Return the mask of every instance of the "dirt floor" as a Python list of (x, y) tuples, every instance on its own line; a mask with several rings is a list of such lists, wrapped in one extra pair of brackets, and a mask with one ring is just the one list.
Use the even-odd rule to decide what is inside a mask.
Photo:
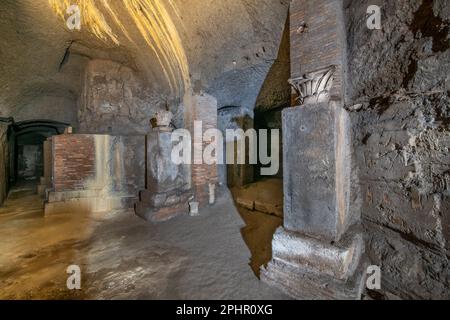
[[(96, 217), (83, 213), (72, 215), (66, 214), (44, 217), (42, 201), (35, 193), (35, 186), (28, 185), (13, 190), (4, 206), (0, 208), (0, 299), (287, 299), (285, 295), (259, 281), (256, 275), (258, 267), (270, 259), (270, 241), (275, 228), (281, 223), (279, 218), (240, 209), (241, 217), (228, 191), (221, 190), (222, 194), (214, 206), (201, 211), (201, 216), (196, 218), (185, 216), (154, 226), (136, 217), (132, 211), (111, 212)], [(68, 276), (66, 270), (69, 265), (80, 265), (82, 274), (82, 289), (77, 291), (68, 290), (66, 284)]]

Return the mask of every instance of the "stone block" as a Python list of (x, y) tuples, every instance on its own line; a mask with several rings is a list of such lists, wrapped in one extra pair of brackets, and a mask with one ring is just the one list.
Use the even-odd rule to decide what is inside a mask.
[(146, 136), (146, 172), (147, 178), (145, 190), (139, 191), (139, 201), (135, 206), (136, 215), (148, 221), (155, 222), (165, 221), (180, 215), (187, 214), (189, 211), (188, 201), (193, 197), (191, 190), (191, 180), (190, 167), (184, 164), (178, 165), (173, 162), (171, 156), (173, 144), (171, 140), (172, 132), (169, 130), (163, 130), (157, 129)]
[(269, 203), (266, 201), (262, 201), (256, 200), (254, 204), (255, 206), (255, 210), (261, 212), (268, 214), (273, 215), (280, 217), (283, 217), (283, 210), (282, 205), (273, 204)]
[(284, 212), (286, 229), (330, 241), (338, 241), (353, 220), (349, 208), (351, 159), (350, 155), (349, 120), (346, 111), (334, 104), (323, 103), (286, 109), (283, 112), (284, 169), (291, 174), (284, 178)]
[(147, 190), (156, 193), (163, 193), (172, 191), (176, 189), (184, 189), (186, 185), (190, 185), (190, 171), (188, 165), (178, 165), (174, 163), (171, 158), (172, 149), (171, 132), (164, 132), (157, 131), (150, 133), (147, 137)]
[(169, 197), (168, 199), (169, 201), (165, 203), (165, 206), (157, 207), (152, 206), (147, 203), (143, 202), (139, 202), (135, 205), (135, 209), (136, 215), (147, 221), (155, 223), (169, 220), (178, 216), (185, 215), (189, 214), (189, 200), (193, 198), (191, 193), (185, 193), (176, 198), (176, 201), (170, 201), (170, 199), (174, 200), (174, 197)]
[(363, 255), (364, 251), (364, 242), (361, 234), (357, 233), (344, 237), (340, 243), (332, 245), (309, 237), (280, 228), (274, 235), (273, 246), (273, 258), (267, 267), (261, 267), (261, 279), (265, 282), (277, 287), (297, 299), (315, 299), (322, 300), (326, 299), (353, 300), (360, 298), (364, 289), (367, 264)]
[(236, 201), (238, 205), (239, 205), (249, 210), (255, 210), (255, 202), (253, 199), (249, 199), (241, 197), (237, 197)]

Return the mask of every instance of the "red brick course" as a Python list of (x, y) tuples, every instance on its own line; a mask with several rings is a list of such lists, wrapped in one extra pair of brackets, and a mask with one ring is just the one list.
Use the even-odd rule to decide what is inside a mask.
[[(296, 78), (318, 69), (332, 65), (336, 65), (337, 67), (331, 92), (332, 99), (342, 99), (344, 92), (344, 71), (342, 66), (345, 65), (346, 49), (346, 43), (344, 23), (342, 1), (336, 0), (293, 0), (290, 9), (290, 28), (291, 50), (291, 77)], [(306, 24), (307, 30), (301, 33), (297, 31), (303, 22)]]
[[(199, 202), (201, 207), (209, 203), (209, 184), (217, 184), (218, 178), (217, 165), (197, 164), (193, 164), (191, 170), (191, 175), (193, 191), (195, 195), (195, 200)], [(204, 104), (195, 106), (189, 110), (189, 117), (187, 120), (187, 128), (190, 130), (192, 138), (194, 138), (194, 121), (203, 121), (203, 133), (209, 129), (217, 129), (217, 105), (208, 105)], [(203, 141), (203, 150), (211, 141)]]
[(66, 134), (53, 137), (53, 176), (54, 188), (56, 192), (65, 191), (83, 190), (87, 181), (95, 178), (95, 146), (94, 137), (90, 135), (77, 135)]

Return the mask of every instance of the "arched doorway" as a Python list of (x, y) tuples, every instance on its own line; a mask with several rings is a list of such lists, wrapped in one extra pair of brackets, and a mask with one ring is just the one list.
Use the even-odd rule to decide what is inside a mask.
[(49, 120), (26, 120), (28, 121), (14, 122), (10, 125), (11, 134), (9, 138), (9, 152), (10, 164), (9, 177), (10, 185), (26, 182), (32, 182), (37, 183), (43, 172), (43, 144), (49, 137), (63, 133), (65, 129), (71, 124)]

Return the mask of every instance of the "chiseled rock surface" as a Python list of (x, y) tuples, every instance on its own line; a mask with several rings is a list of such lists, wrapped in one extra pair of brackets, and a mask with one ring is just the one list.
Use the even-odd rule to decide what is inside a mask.
[[(450, 239), (450, 187), (449, 164), (450, 136), (449, 79), (450, 71), (449, 28), (450, 10), (446, 1), (438, 0), (403, 0), (399, 1), (382, 1), (382, 31), (373, 31), (366, 29), (364, 13), (371, 1), (346, 1), (347, 14), (349, 65), (349, 94), (347, 103), (353, 123), (355, 153), (359, 170), (363, 219), (366, 229), (368, 253), (373, 263), (382, 267), (382, 287), (388, 298), (392, 293), (403, 298), (425, 298), (450, 299), (449, 243)], [(354, 104), (362, 104), (352, 110)]]

